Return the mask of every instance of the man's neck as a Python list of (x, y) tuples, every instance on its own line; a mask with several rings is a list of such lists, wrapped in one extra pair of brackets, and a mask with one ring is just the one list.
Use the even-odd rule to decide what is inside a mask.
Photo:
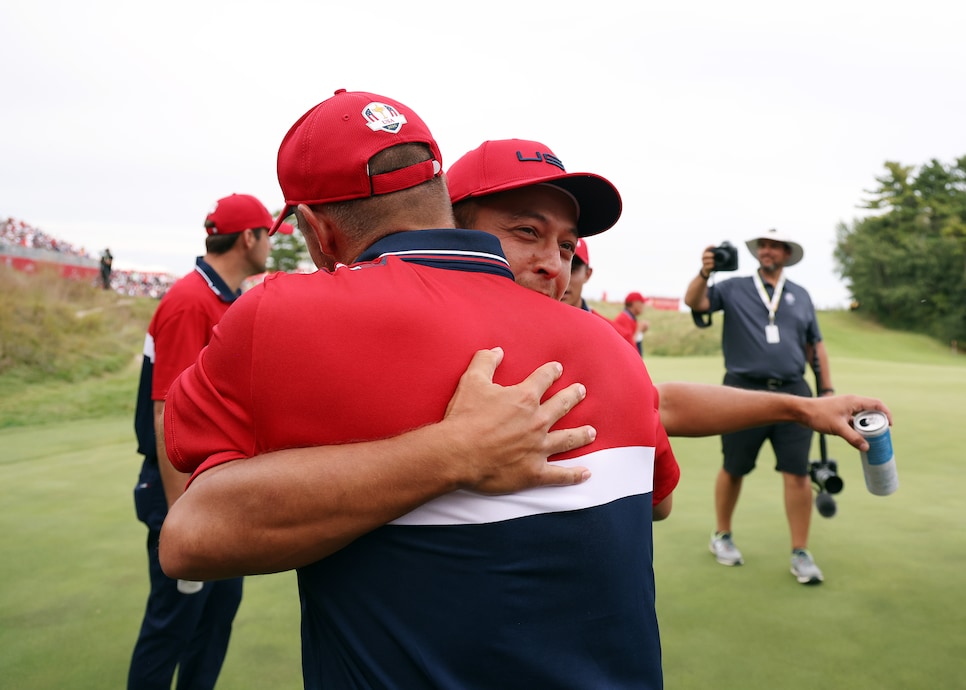
[(210, 254), (204, 255), (203, 260), (211, 266), (212, 268), (233, 292), (237, 292), (241, 287), (242, 283), (249, 275), (239, 264), (236, 260), (232, 260), (229, 256), (232, 252), (220, 255)]

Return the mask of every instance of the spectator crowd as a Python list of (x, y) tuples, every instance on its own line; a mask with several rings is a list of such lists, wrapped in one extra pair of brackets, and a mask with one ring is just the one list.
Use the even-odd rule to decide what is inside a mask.
[[(87, 260), (93, 263), (98, 262), (98, 257), (91, 254), (84, 248), (53, 236), (23, 220), (8, 217), (0, 221), (0, 250), (5, 246), (27, 250), (39, 250), (55, 253)], [(109, 275), (110, 289), (125, 296), (143, 296), (160, 299), (177, 277), (165, 273), (113, 268)], [(99, 277), (95, 275), (95, 282), (99, 283)]]
[(8, 217), (7, 219), (0, 221), (0, 243), (30, 249), (41, 249), (89, 259), (94, 258), (87, 253), (84, 248), (79, 248), (66, 241), (58, 239), (24, 221)]

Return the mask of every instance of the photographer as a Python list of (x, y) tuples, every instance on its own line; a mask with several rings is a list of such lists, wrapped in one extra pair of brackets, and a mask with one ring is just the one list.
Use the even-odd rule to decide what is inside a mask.
[[(773, 229), (747, 241), (746, 245), (760, 264), (754, 276), (729, 279), (708, 287), (708, 280), (714, 270), (736, 270), (737, 264), (726, 246), (705, 248), (701, 269), (686, 289), (685, 302), (694, 312), (709, 314), (719, 310), (724, 312), (722, 343), (726, 372), (724, 385), (747, 389), (777, 391), (803, 396), (813, 395), (804, 377), (806, 363), (818, 358), (821, 396), (832, 393), (827, 356), (810, 296), (803, 287), (786, 280), (783, 269), (799, 262), (803, 256), (802, 246)], [(791, 572), (801, 584), (819, 584), (824, 578), (807, 549), (812, 500), (808, 459), (813, 431), (795, 423), (780, 423), (722, 435), (723, 467), (719, 472), (715, 485), (716, 530), (711, 538), (710, 550), (722, 565), (742, 565), (743, 558), (732, 539), (732, 518), (740, 493), (743, 477), (754, 469), (758, 453), (766, 439), (770, 441), (777, 457), (776, 470), (782, 472), (786, 513), (791, 535)]]

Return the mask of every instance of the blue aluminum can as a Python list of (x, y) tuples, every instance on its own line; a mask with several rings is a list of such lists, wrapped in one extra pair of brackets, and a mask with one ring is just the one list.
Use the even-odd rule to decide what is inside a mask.
[(863, 411), (853, 416), (853, 427), (869, 442), (869, 450), (861, 452), (861, 456), (866, 486), (870, 493), (881, 496), (890, 495), (898, 489), (898, 479), (888, 420), (884, 413), (876, 411)]

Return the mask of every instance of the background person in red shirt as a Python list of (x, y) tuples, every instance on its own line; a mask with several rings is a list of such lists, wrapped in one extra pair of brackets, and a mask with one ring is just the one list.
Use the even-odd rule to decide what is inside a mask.
[(638, 350), (639, 354), (643, 355), (643, 349), (642, 345), (644, 333), (649, 329), (649, 323), (645, 320), (640, 318), (643, 314), (646, 301), (642, 294), (638, 292), (630, 292), (625, 299), (624, 309), (612, 322), (615, 328), (624, 338), (630, 344)]
[(234, 194), (218, 200), (204, 222), (207, 235), (205, 255), (197, 258), (194, 270), (177, 281), (162, 298), (149, 326), (146, 338), (135, 417), (138, 451), (144, 458), (134, 496), (137, 517), (148, 527), (147, 548), (149, 564), (150, 588), (143, 620), (130, 665), (128, 683), (130, 690), (169, 689), (177, 669), (178, 688), (206, 689), (214, 687), (228, 648), (232, 624), (242, 596), (242, 578), (234, 578), (205, 583), (171, 579), (162, 572), (158, 555), (160, 532), (170, 507), (182, 495), (187, 477), (173, 468), (164, 449), (161, 421), (169, 388), (180, 373), (193, 362), (212, 337), (212, 330), (239, 295), (244, 279), (264, 271), (271, 247), (269, 231), (274, 219), (261, 202), (251, 195)]

